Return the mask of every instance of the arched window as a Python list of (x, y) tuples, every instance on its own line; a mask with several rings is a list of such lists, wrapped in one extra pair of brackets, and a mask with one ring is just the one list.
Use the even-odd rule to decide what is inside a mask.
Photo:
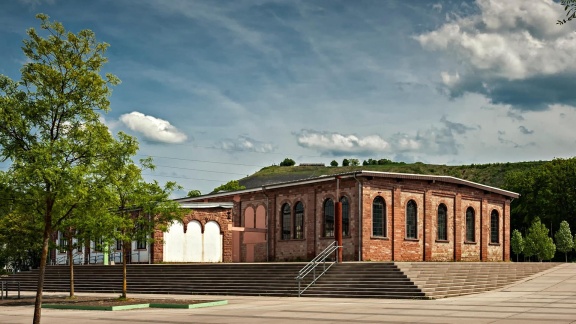
[(350, 220), (349, 219), (349, 204), (348, 199), (344, 196), (342, 197), (341, 197), (340, 201), (342, 205), (342, 233), (343, 237), (345, 237), (350, 236), (349, 225)]
[(475, 242), (475, 213), (473, 208), (472, 207), (468, 207), (466, 211), (466, 241), (469, 242)]
[(442, 204), (441, 203), (438, 207), (437, 224), (437, 240), (446, 240), (448, 239), (447, 230), (447, 209), (446, 205)]
[(499, 214), (497, 210), (493, 210), (491, 213), (490, 232), (490, 239), (491, 243), (499, 243)]
[(386, 221), (386, 205), (384, 200), (381, 196), (377, 196), (373, 201), (372, 214), (372, 235), (376, 237), (387, 237), (386, 228), (387, 230)]
[(305, 236), (303, 236), (304, 226), (304, 210), (302, 202), (297, 202), (294, 208), (294, 239), (301, 239)]
[(324, 203), (324, 237), (334, 237), (334, 203), (332, 199), (326, 199)]
[(282, 218), (281, 216), (282, 224), (282, 240), (289, 240), (291, 236), (291, 212), (290, 205), (287, 203), (283, 205), (282, 210)]
[(407, 204), (406, 211), (406, 238), (412, 239), (416, 239), (417, 237), (417, 206), (415, 201), (414, 200), (410, 200)]

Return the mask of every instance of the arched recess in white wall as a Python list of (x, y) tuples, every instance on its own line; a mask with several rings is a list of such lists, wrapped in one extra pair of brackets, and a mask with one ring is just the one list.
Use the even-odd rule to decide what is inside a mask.
[(204, 255), (203, 262), (222, 262), (222, 237), (219, 224), (214, 221), (210, 221), (205, 224), (204, 235), (203, 237), (204, 241)]
[(183, 260), (185, 262), (202, 262), (203, 247), (202, 244), (202, 236), (201, 223), (195, 220), (191, 220), (187, 225), (186, 237), (184, 253)]
[(163, 262), (182, 262), (182, 257), (184, 252), (185, 242), (186, 237), (185, 236), (183, 225), (182, 222), (174, 221), (170, 226), (163, 236)]

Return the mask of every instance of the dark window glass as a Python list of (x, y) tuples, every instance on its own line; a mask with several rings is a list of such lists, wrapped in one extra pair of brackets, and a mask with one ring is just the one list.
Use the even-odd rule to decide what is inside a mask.
[(371, 235), (381, 237), (386, 237), (386, 207), (384, 199), (379, 196), (374, 199), (373, 203), (372, 212), (372, 227), (373, 233)]
[(410, 200), (407, 205), (406, 210), (406, 237), (412, 239), (416, 239), (417, 237), (417, 206), (414, 200)]
[(345, 197), (341, 197), (340, 201), (342, 205), (342, 233), (343, 237), (350, 236), (349, 225), (350, 220), (349, 219), (349, 203), (347, 198)]
[(290, 239), (291, 234), (290, 230), (291, 226), (291, 214), (290, 205), (288, 204), (284, 204), (282, 210), (282, 218), (281, 216), (282, 222), (282, 240), (286, 240)]
[(147, 234), (145, 229), (145, 225), (143, 224), (139, 224), (138, 227), (137, 240), (137, 244), (136, 248), (139, 249), (146, 249), (147, 238)]
[(447, 240), (447, 208), (444, 204), (440, 204), (438, 208), (438, 214), (437, 235), (437, 239), (440, 240)]
[(472, 207), (468, 207), (466, 211), (466, 241), (469, 242), (475, 242), (475, 213), (473, 208)]
[(301, 202), (297, 202), (295, 206), (294, 211), (295, 216), (294, 225), (294, 239), (301, 239), (305, 236), (303, 236), (304, 222), (304, 210), (303, 205)]
[(122, 250), (122, 241), (120, 240), (116, 240), (116, 250)]
[(334, 203), (332, 199), (327, 199), (324, 203), (324, 237), (334, 237)]
[(59, 244), (59, 252), (62, 253), (67, 252), (68, 248), (68, 239), (66, 238), (65, 237), (63, 233), (60, 233)]
[(491, 243), (499, 243), (499, 214), (497, 210), (493, 210), (491, 213), (491, 218), (490, 229), (491, 227), (490, 237)]

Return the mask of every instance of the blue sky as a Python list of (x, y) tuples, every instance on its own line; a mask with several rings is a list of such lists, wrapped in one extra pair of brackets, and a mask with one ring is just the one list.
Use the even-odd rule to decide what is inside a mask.
[(34, 16), (41, 11), (71, 30), (92, 29), (99, 40), (110, 44), (105, 72), (116, 74), (123, 82), (112, 90), (111, 111), (103, 117), (113, 132), (124, 131), (139, 138), (141, 157), (153, 156), (158, 169), (146, 172), (147, 179), (176, 180), (187, 191), (195, 188), (206, 194), (222, 183), (240, 178), (289, 157), (299, 163), (340, 161), (344, 158), (387, 158), (397, 161), (448, 164), (461, 164), (542, 160), (576, 155), (576, 24), (558, 26), (554, 22), (565, 15), (562, 7), (550, 0), (406, 1), (382, 0), (232, 0), (228, 1), (174, 0), (169, 1), (149, 0), (83, 1), (62, 0), (18, 0), (0, 2), (0, 73), (17, 80), (25, 58), (20, 48), (27, 28), (40, 26)]

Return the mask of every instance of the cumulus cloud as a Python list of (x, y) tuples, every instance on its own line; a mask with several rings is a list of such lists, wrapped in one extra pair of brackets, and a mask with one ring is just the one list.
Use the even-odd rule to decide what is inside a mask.
[(484, 94), (495, 104), (509, 104), (518, 109), (545, 110), (550, 104), (559, 103), (576, 105), (576, 66), (574, 62), (573, 55), (576, 50), (576, 32), (572, 29), (556, 25), (555, 21), (564, 15), (563, 7), (551, 0), (535, 0), (531, 1), (519, 0), (476, 0), (479, 13), (450, 20), (436, 30), (416, 36), (416, 40), (426, 49), (441, 52), (460, 64), (451, 71), (442, 71), (440, 75), (443, 85), (452, 97), (458, 97), (468, 92)]
[(458, 136), (464, 136), (469, 131), (477, 129), (478, 128), (450, 121), (445, 116), (440, 119), (440, 124), (431, 126), (429, 128), (417, 130), (415, 134), (401, 133), (397, 133), (386, 139), (378, 135), (372, 135), (363, 137), (356, 135), (325, 132), (310, 130), (303, 130), (296, 134), (298, 146), (315, 149), (325, 155), (340, 155), (355, 154), (369, 156), (384, 152), (394, 154), (404, 154), (409, 152), (433, 155), (454, 154), (458, 153), (459, 144), (457, 143)]
[(360, 137), (356, 135), (343, 134), (332, 132), (322, 132), (311, 130), (302, 130), (296, 134), (298, 146), (315, 149), (324, 154), (329, 155), (358, 154), (362, 155), (377, 152), (384, 152), (390, 147), (389, 143), (381, 137), (377, 135), (372, 135), (364, 137)]
[(533, 134), (535, 132), (532, 130), (530, 130), (524, 126), (520, 126), (518, 127), (521, 133), (527, 135)]
[(275, 151), (276, 147), (270, 143), (261, 142), (244, 135), (240, 135), (237, 139), (224, 139), (217, 143), (215, 147), (226, 150), (237, 151), (245, 151), (252, 152), (267, 153)]
[(155, 142), (170, 143), (181, 143), (187, 140), (187, 136), (182, 132), (172, 125), (168, 121), (134, 111), (128, 114), (120, 115), (120, 121), (130, 129), (143, 135), (145, 139)]

